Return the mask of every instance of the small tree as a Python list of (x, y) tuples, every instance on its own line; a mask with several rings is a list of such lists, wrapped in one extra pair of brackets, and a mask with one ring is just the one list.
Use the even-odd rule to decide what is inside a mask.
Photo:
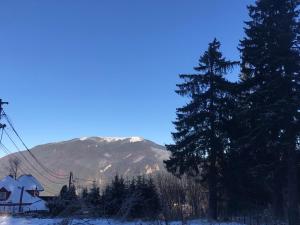
[(92, 187), (88, 193), (87, 194), (87, 202), (93, 206), (94, 207), (98, 207), (100, 204), (101, 200), (100, 191), (99, 187), (97, 187), (95, 182), (94, 182)]
[(7, 169), (9, 173), (9, 175), (10, 175), (16, 180), (18, 176), (21, 164), (21, 160), (19, 158), (15, 157), (10, 157), (8, 161), (8, 164)]

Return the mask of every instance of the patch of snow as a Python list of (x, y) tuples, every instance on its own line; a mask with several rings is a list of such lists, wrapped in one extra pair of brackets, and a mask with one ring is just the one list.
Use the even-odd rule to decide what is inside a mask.
[(33, 190), (44, 191), (44, 189), (41, 184), (36, 178), (29, 174), (25, 174), (27, 175), (22, 175), (16, 180), (18, 181), (20, 186), (24, 186), (25, 190)]
[(81, 136), (80, 141), (84, 141), (88, 139), (88, 137), (82, 137)]
[(140, 137), (131, 137), (129, 141), (131, 143), (139, 142), (144, 141), (144, 139)]
[(125, 171), (124, 175), (126, 175), (130, 172), (130, 168), (129, 168)]
[(110, 164), (108, 165), (104, 168), (100, 170), (100, 173), (103, 173), (109, 169), (112, 165)]
[(144, 159), (146, 157), (144, 156), (140, 156), (134, 160), (133, 159), (133, 163), (137, 163)]
[(112, 142), (121, 141), (126, 139), (126, 137), (98, 137), (101, 139), (106, 142)]
[(91, 140), (101, 143), (102, 142), (109, 142), (107, 143), (121, 141), (127, 141), (127, 139), (129, 143), (132, 143), (144, 141), (144, 138), (140, 137), (136, 137), (132, 136), (134, 137), (83, 137), (79, 138), (80, 141)]
[[(59, 224), (64, 220), (61, 218), (52, 219), (46, 218), (25, 218), (19, 217), (5, 216), (1, 216), (0, 219), (0, 224), (3, 225), (52, 225)], [(80, 224), (99, 225), (134, 225), (139, 224), (144, 225), (153, 224), (148, 221), (149, 222), (135, 221), (122, 221), (124, 222), (114, 220), (112, 219), (104, 219), (98, 218), (100, 219), (72, 219), (70, 225)], [(189, 220), (186, 224), (193, 225), (242, 225), (237, 223), (231, 222), (210, 222), (206, 220)], [(183, 223), (180, 221), (174, 221), (169, 223), (171, 224), (169, 225), (180, 225)]]
[(146, 174), (148, 174), (146, 175), (151, 174), (155, 172), (160, 170), (159, 166), (160, 165), (156, 164), (152, 167), (148, 165), (145, 166)]
[(19, 218), (8, 216), (1, 216), (0, 219), (0, 224), (3, 225), (52, 225), (57, 224), (63, 220), (61, 219), (49, 219), (31, 218)]
[(107, 153), (105, 153), (104, 156), (108, 158), (111, 157), (111, 154)]
[(132, 153), (129, 154), (122, 159), (126, 159), (130, 157), (131, 155), (132, 157)]

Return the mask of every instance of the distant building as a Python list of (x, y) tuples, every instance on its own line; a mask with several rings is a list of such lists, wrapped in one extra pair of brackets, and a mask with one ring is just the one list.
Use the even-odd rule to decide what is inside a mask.
[(48, 211), (45, 201), (39, 197), (40, 192), (44, 191), (44, 189), (37, 179), (31, 175), (22, 175), (15, 181), (11, 176), (7, 176), (0, 180), (0, 213), (17, 213), (37, 211)]

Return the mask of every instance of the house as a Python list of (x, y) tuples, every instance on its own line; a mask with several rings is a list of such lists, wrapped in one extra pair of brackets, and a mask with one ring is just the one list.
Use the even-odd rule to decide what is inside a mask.
[(16, 180), (9, 176), (4, 177), (0, 182), (0, 213), (17, 213), (37, 211), (48, 211), (45, 201), (39, 197), (40, 192), (44, 191), (42, 186), (34, 176), (30, 175), (22, 175)]
[(21, 175), (18, 179), (19, 185), (24, 188), (27, 192), (33, 196), (39, 196), (39, 193), (43, 191), (44, 191), (44, 189), (41, 184), (40, 184), (36, 178), (29, 174), (30, 175)]

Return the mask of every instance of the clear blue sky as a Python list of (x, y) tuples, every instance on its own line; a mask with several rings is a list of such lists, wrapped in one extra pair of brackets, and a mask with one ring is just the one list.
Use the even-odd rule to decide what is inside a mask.
[[(10, 102), (6, 109), (24, 140), (30, 146), (84, 136), (142, 136), (162, 144), (172, 142), (170, 133), (173, 129), (172, 122), (175, 118), (175, 109), (183, 104), (183, 100), (174, 93), (175, 85), (179, 82), (178, 74), (192, 72), (201, 53), (206, 49), (208, 43), (216, 36), (222, 43), (222, 49), (226, 57), (235, 60), (239, 59), (237, 46), (243, 35), (243, 21), (248, 19), (246, 6), (254, 1), (247, 0), (117, 0), (35, 0), (17, 1), (0, 1), (0, 97)], [(230, 79), (235, 80), (238, 74), (231, 74)]]

